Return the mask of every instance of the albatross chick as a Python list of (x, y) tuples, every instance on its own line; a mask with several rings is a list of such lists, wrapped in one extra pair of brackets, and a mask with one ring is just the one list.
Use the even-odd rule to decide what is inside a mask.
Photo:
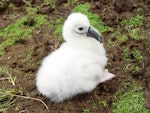
[(89, 92), (93, 90), (98, 84), (106, 81), (111, 79), (115, 76), (114, 75), (108, 72), (108, 71), (105, 67), (107, 63), (107, 59), (105, 50), (103, 46), (101, 34), (96, 29), (91, 26), (89, 21), (86, 15), (79, 13), (73, 13), (68, 16), (68, 17), (64, 24), (63, 29), (63, 37), (65, 41), (57, 50), (53, 52), (44, 59), (41, 66), (38, 71), (36, 79), (36, 85), (39, 92), (48, 98), (50, 98), (51, 101), (56, 103), (61, 102), (66, 99), (74, 96), (78, 94)]

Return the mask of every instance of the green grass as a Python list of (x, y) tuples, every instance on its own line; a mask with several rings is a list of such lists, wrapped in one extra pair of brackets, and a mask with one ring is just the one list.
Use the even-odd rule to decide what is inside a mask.
[(128, 37), (126, 35), (122, 34), (123, 35), (119, 34), (117, 38), (119, 42), (123, 43), (127, 41), (128, 39)]
[(99, 100), (98, 103), (99, 105), (103, 105), (104, 107), (108, 107), (108, 105), (106, 101)]
[[(0, 78), (1, 82), (3, 80), (8, 80), (8, 82), (12, 84), (14, 87), (15, 85), (16, 77), (12, 77), (12, 76), (10, 72), (9, 70), (8, 72), (9, 68), (10, 67), (5, 66), (3, 67), (1, 67), (0, 70)], [(1, 79), (1, 78), (3, 75), (4, 77)]]
[(138, 65), (132, 64), (128, 63), (130, 64), (125, 64), (124, 68), (123, 68), (125, 72), (131, 72), (135, 77), (137, 74), (138, 73), (142, 70), (141, 69)]
[(149, 112), (145, 107), (145, 103), (146, 103), (144, 98), (143, 96), (142, 87), (139, 85), (133, 82), (128, 82), (124, 84), (125, 86), (125, 87), (118, 91), (117, 90), (116, 97), (116, 98), (112, 104), (113, 106), (113, 110), (111, 110), (115, 113), (149, 113)]
[(130, 61), (131, 60), (135, 60), (136, 63), (142, 63), (144, 60), (144, 58), (141, 51), (134, 48), (131, 50), (129, 48), (125, 48), (124, 51), (124, 56), (125, 60)]
[(16, 97), (15, 100), (13, 95), (17, 93), (16, 92), (14, 89), (9, 89), (5, 90), (7, 89), (1, 89), (0, 87), (0, 112), (5, 113), (7, 113), (8, 108), (16, 101)]
[[(135, 41), (142, 41), (148, 38), (147, 37), (146, 34), (147, 36), (148, 32), (147, 34), (148, 30), (147, 31), (142, 28), (141, 25), (143, 25), (143, 20), (144, 16), (142, 15), (137, 15), (134, 17), (129, 18), (131, 19), (124, 19), (121, 21), (122, 22), (120, 23), (125, 25), (124, 28), (111, 29), (112, 31), (112, 33), (107, 37), (109, 37), (107, 46), (110, 47), (114, 46), (119, 45), (122, 43), (130, 41), (130, 40)], [(112, 39), (116, 39), (117, 40), (112, 40)]]
[[(17, 89), (11, 88), (4, 88), (7, 86), (3, 86), (3, 88), (0, 88), (0, 112), (4, 113), (8, 113), (8, 109), (15, 103), (17, 98), (30, 99), (32, 100), (42, 102), (40, 103), (44, 105), (47, 110), (48, 108), (48, 106), (41, 100), (37, 98), (35, 98), (28, 96), (22, 96), (24, 92), (25, 89), (24, 88), (19, 86)], [(16, 86), (15, 82), (16, 78), (11, 76), (13, 75), (10, 72), (10, 71), (9, 67), (3, 67), (1, 68), (0, 69), (0, 82), (4, 82), (2, 81), (9, 83), (13, 84), (12, 85), (12, 86)]]
[(128, 61), (130, 61), (131, 57), (130, 53), (129, 48), (125, 48), (124, 51), (124, 59)]
[(67, 2), (66, 6), (69, 6), (71, 4), (78, 4), (79, 2), (79, 0), (67, 0)]
[(144, 61), (144, 57), (142, 56), (142, 52), (134, 48), (133, 48), (132, 52), (133, 56), (136, 61), (136, 62), (140, 63)]
[(135, 17), (131, 17), (131, 18), (127, 20), (125, 19), (122, 20), (122, 24), (126, 25), (125, 26), (125, 31), (126, 29), (125, 33), (126, 31), (128, 35), (129, 33), (129, 37), (134, 40), (142, 40), (146, 38), (145, 35), (146, 33), (144, 29), (139, 27), (142, 25), (143, 25), (143, 20), (144, 16), (142, 15), (136, 15)]
[[(144, 40), (143, 43), (144, 43), (144, 47), (148, 54), (150, 55), (150, 41)], [(149, 31), (149, 37), (150, 35), (150, 29)]]
[[(25, 16), (23, 17), (19, 20), (14, 23), (13, 23), (5, 28), (0, 30), (0, 38), (1, 36), (3, 40), (0, 44), (0, 55), (3, 55), (5, 52), (4, 48), (8, 46), (12, 46), (21, 38), (31, 38), (32, 36), (32, 32), (34, 29), (39, 27), (47, 22), (46, 17), (45, 15), (36, 14), (37, 9), (35, 8), (27, 8), (27, 12), (30, 12)], [(30, 25), (31, 22), (33, 22), (33, 25)]]
[(64, 19), (62, 18), (60, 18), (56, 20), (56, 23), (54, 27), (55, 28), (54, 35), (58, 35), (61, 36), (64, 22)]
[(60, 44), (61, 43), (64, 41), (62, 37), (62, 31), (64, 22), (64, 18), (60, 18), (56, 20), (55, 23), (56, 24), (51, 24), (50, 22), (49, 27), (52, 31), (54, 28), (54, 32), (53, 35), (57, 37), (59, 37)]
[(109, 47), (113, 47), (117, 45), (119, 45), (115, 43), (112, 39), (113, 38), (109, 38), (107, 44), (108, 49)]
[(56, 5), (54, 0), (44, 0), (44, 4), (50, 4), (50, 7), (54, 9), (56, 8)]
[(109, 37), (107, 45), (107, 47), (110, 47), (117, 46), (122, 43), (127, 42), (129, 38), (128, 37), (125, 33), (120, 33), (120, 32), (116, 30), (116, 31), (108, 36)]
[(45, 4), (53, 2), (53, 0), (44, 0), (44, 2)]
[[(15, 99), (14, 96), (17, 92), (16, 93), (15, 89), (9, 88), (10, 89), (5, 89), (5, 86), (2, 87), (4, 88), (0, 88), (0, 112), (5, 113), (7, 113), (8, 108), (16, 101), (16, 97)], [(13, 86), (17, 85), (15, 83), (16, 78), (14, 77), (12, 77), (12, 75), (9, 69), (9, 67), (4, 66), (6, 67), (1, 67), (0, 70), (0, 82), (4, 81), (5, 80), (7, 82), (12, 84), (12, 86)]]
[(83, 113), (91, 113), (89, 109), (85, 109), (84, 108)]
[(122, 22), (123, 24), (135, 27), (139, 26), (143, 24), (143, 20), (144, 16), (142, 15), (136, 15), (135, 17), (131, 17), (129, 20), (123, 19)]
[(135, 75), (141, 71), (142, 70), (139, 66), (140, 64), (144, 62), (144, 58), (141, 51), (138, 50), (134, 48), (133, 49), (125, 48), (124, 49), (124, 58), (127, 62), (124, 67), (124, 71), (127, 72), (132, 72), (133, 75)]
[[(11, 108), (11, 105), (15, 102), (17, 98), (28, 99), (36, 101), (41, 102), (42, 105), (43, 103), (43, 106), (47, 109), (49, 109), (49, 107), (41, 100), (37, 98), (29, 97), (31, 96), (25, 96), (19, 95), (17, 94), (21, 94), (22, 90), (20, 93), (19, 91), (21, 90), (16, 91), (13, 89), (9, 89), (5, 90), (7, 89), (1, 89), (0, 87), (0, 112), (7, 113), (9, 112), (7, 112), (9, 108), (10, 106)], [(17, 111), (18, 110), (17, 107), (18, 107), (17, 105), (15, 110)]]
[(126, 28), (131, 39), (136, 40), (141, 40), (146, 39), (145, 33), (146, 34), (144, 30), (145, 29), (140, 28), (136, 28), (130, 29), (131, 28)]

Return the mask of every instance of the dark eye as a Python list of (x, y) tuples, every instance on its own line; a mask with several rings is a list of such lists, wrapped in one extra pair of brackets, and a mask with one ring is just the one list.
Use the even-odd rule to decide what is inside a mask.
[(81, 31), (84, 29), (81, 27), (78, 29)]

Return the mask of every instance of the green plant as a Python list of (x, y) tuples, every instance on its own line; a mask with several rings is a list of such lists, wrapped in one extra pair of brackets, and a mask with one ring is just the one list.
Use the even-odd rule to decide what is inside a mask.
[(129, 20), (123, 19), (122, 22), (123, 24), (135, 27), (138, 26), (142, 25), (143, 24), (143, 20), (144, 16), (142, 15), (136, 15), (135, 17), (131, 17)]
[(16, 77), (12, 77), (12, 76), (8, 70), (8, 67), (4, 67), (0, 68), (0, 77), (5, 75), (5, 73), (7, 77), (3, 78), (0, 79), (1, 80), (8, 80), (8, 82), (12, 84), (14, 87), (15, 85), (15, 83)]
[(130, 61), (131, 57), (130, 53), (129, 48), (125, 48), (124, 51), (124, 58), (128, 61)]
[(123, 34), (124, 35), (119, 35), (117, 39), (118, 39), (118, 41), (122, 43), (127, 41), (128, 39), (128, 37), (127, 36)]
[(16, 101), (16, 97), (15, 99), (13, 95), (16, 93), (14, 89), (9, 89), (5, 90), (7, 89), (1, 89), (0, 87), (0, 112), (5, 112), (3, 113), (7, 112), (8, 109), (11, 105), (12, 104)]
[(130, 35), (131, 39), (138, 40), (142, 40), (146, 38), (144, 34), (145, 34), (144, 30), (140, 28), (135, 28), (133, 29), (127, 28), (127, 30), (129, 34), (129, 37)]
[(99, 100), (98, 103), (99, 105), (103, 105), (104, 107), (108, 107), (108, 105), (106, 101), (103, 101)]
[(7, 113), (7, 110), (16, 100), (18, 98), (28, 99), (38, 101), (42, 103), (46, 109), (49, 109), (47, 105), (41, 100), (40, 99), (27, 96), (17, 95), (19, 92), (14, 90), (15, 89), (9, 89), (5, 90), (7, 89), (1, 89), (0, 87), (0, 112), (6, 112)]
[(56, 5), (54, 0), (44, 0), (44, 4), (50, 4), (51, 7), (55, 9)]
[(127, 20), (125, 19), (122, 20), (122, 23), (126, 25), (125, 28), (125, 29), (129, 35), (131, 39), (137, 40), (141, 40), (145, 39), (145, 33), (144, 29), (143, 29), (137, 26), (143, 25), (143, 20), (144, 16), (142, 15), (136, 15), (135, 17), (131, 17), (131, 18)]
[(121, 90), (117, 91), (116, 96), (116, 98), (112, 104), (113, 108), (112, 112), (113, 111), (115, 113), (146, 113), (150, 112), (145, 108), (145, 99), (143, 97), (142, 87), (139, 85), (133, 82), (129, 82), (129, 80), (127, 84), (125, 84), (125, 87), (121, 89), (123, 90)]
[(59, 36), (59, 40), (61, 44), (63, 41), (64, 41), (62, 37), (62, 32), (64, 20), (64, 18), (60, 18), (56, 20), (55, 23), (56, 24), (49, 24), (49, 28), (52, 29), (54, 29), (54, 33), (53, 33), (56, 37)]
[(107, 46), (110, 47), (115, 46), (128, 41), (128, 36), (125, 34), (121, 34), (120, 31), (116, 30), (117, 31), (113, 31), (115, 32), (111, 34), (107, 37), (109, 37)]
[[(29, 64), (32, 57), (33, 49), (29, 49), (28, 51), (27, 49), (26, 56), (26, 57), (23, 62), (28, 62)], [(34, 65), (32, 62), (30, 65)]]
[(150, 41), (146, 40), (144, 40), (143, 43), (144, 43), (144, 47), (149, 55), (150, 55)]
[(20, 111), (20, 110), (19, 106), (16, 106), (15, 109), (16, 112)]
[(141, 71), (141, 67), (140, 69), (139, 64), (143, 62), (144, 61), (144, 57), (142, 56), (142, 52), (134, 48), (130, 50), (129, 48), (125, 48), (124, 51), (124, 58), (127, 62), (128, 60), (128, 65), (127, 63), (124, 67), (124, 71), (129, 72), (133, 72), (131, 73), (136, 74), (140, 72)]
[[(35, 8), (27, 8), (27, 12), (29, 12), (28, 14), (19, 20), (5, 28), (0, 30), (0, 38), (1, 36), (3, 40), (2, 41), (0, 44), (0, 55), (3, 55), (5, 52), (5, 47), (14, 45), (20, 38), (27, 38), (25, 37), (31, 38), (32, 36), (32, 31), (36, 28), (37, 28), (42, 25), (47, 23), (46, 17), (45, 15), (37, 14), (36, 13), (37, 9)], [(30, 25), (30, 23), (32, 24), (34, 25)]]
[(130, 48), (125, 48), (124, 51), (124, 58), (128, 61), (130, 61), (132, 59), (136, 61), (136, 63), (140, 63), (144, 61), (144, 57), (142, 56), (142, 52), (134, 48), (131, 50), (128, 49)]
[(67, 0), (67, 2), (66, 6), (70, 5), (71, 4), (78, 4), (79, 2), (79, 0)]
[(46, 3), (50, 3), (54, 0), (44, 0), (44, 3), (48, 4)]
[(89, 109), (84, 109), (83, 113), (91, 113)]
[(54, 35), (57, 35), (61, 36), (63, 27), (64, 19), (62, 18), (60, 18), (56, 20), (56, 23), (54, 27), (55, 28)]
[(91, 23), (91, 25), (92, 25), (99, 30), (100, 30), (101, 34), (102, 33), (112, 30), (110, 27), (104, 25), (104, 24), (100, 18), (97, 14), (94, 14), (89, 11), (90, 7), (91, 6), (87, 3), (83, 4), (81, 4), (76, 6), (75, 8), (74, 6), (73, 12), (80, 12), (86, 15), (87, 15), (87, 16), (89, 19)]
[(90, 7), (89, 3), (84, 3), (86, 4), (81, 4), (74, 7), (73, 12), (79, 12), (84, 13), (84, 14), (88, 12)]
[(144, 57), (142, 56), (142, 52), (134, 48), (133, 48), (132, 52), (133, 56), (136, 61), (136, 62), (140, 63), (144, 61)]
[(36, 28), (41, 26), (42, 25), (48, 24), (47, 23), (46, 17), (48, 16), (38, 14), (38, 15), (35, 16), (34, 20), (35, 24), (34, 27), (36, 27)]
[(142, 69), (138, 66), (134, 64), (127, 64), (124, 66), (124, 70), (127, 72), (133, 72), (131, 73), (136, 74), (140, 72), (141, 70)]
[(112, 42), (112, 38), (109, 38), (107, 43), (107, 47), (112, 47), (117, 45), (113, 40)]

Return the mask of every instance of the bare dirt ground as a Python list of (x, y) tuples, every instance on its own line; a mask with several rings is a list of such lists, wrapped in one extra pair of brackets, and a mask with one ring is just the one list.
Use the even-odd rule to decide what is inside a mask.
[[(89, 109), (93, 113), (111, 113), (112, 107), (111, 105), (116, 91), (120, 89), (123, 85), (123, 81), (125, 81), (128, 79), (132, 79), (137, 82), (142, 84), (143, 88), (144, 95), (146, 102), (146, 108), (150, 110), (150, 57), (148, 53), (150, 50), (150, 46), (145, 47), (142, 41), (135, 41), (131, 40), (118, 46), (108, 48), (107, 46), (109, 32), (104, 34), (103, 33), (105, 48), (106, 48), (109, 60), (109, 63), (107, 67), (110, 71), (116, 75), (114, 79), (107, 82), (99, 85), (96, 89), (89, 93), (80, 95), (77, 96), (68, 101), (64, 101), (63, 103), (55, 104), (50, 102), (50, 100), (42, 96), (37, 92), (35, 84), (35, 79), (36, 73), (38, 69), (43, 58), (56, 49), (60, 44), (57, 38), (53, 34), (53, 30), (49, 29), (49, 27), (45, 25), (40, 28), (33, 31), (33, 38), (27, 38), (21, 39), (13, 46), (5, 48), (5, 53), (0, 60), (0, 67), (5, 66), (9, 66), (9, 70), (14, 78), (16, 76), (15, 86), (14, 86), (6, 81), (0, 81), (0, 87), (8, 89), (10, 88), (14, 88), (17, 90), (21, 88), (23, 90), (22, 95), (30, 96), (36, 98), (38, 98), (45, 102), (49, 108), (49, 110), (46, 109), (41, 102), (34, 100), (21, 98), (17, 98), (15, 102), (9, 109), (8, 113), (15, 113), (16, 105), (20, 111), (26, 110), (31, 113), (82, 113), (85, 109)], [(145, 29), (150, 29), (150, 15), (149, 11), (150, 7), (150, 2), (147, 0), (132, 0), (133, 2), (127, 2), (124, 0), (92, 0), (94, 1), (87, 0), (83, 0), (91, 4), (91, 12), (98, 14), (106, 25), (116, 28), (121, 25), (117, 22), (123, 19), (127, 19), (138, 14), (142, 13), (142, 11), (136, 11), (136, 7), (145, 9), (144, 10), (144, 23), (141, 27)], [(131, 48), (135, 47), (142, 51), (142, 55), (144, 56), (144, 63), (138, 65), (143, 69), (135, 75), (131, 72), (126, 72), (122, 70), (126, 62), (123, 58), (123, 50), (120, 46), (125, 46)], [(14, 13), (7, 13), (12, 10), (7, 7), (9, 3), (6, 3), (6, 7), (0, 10), (1, 11), (0, 18), (0, 29), (5, 27), (14, 22), (22, 17), (26, 14), (25, 10), (26, 4), (25, 4), (19, 0), (12, 0), (13, 4), (17, 7), (11, 11)], [(45, 14), (49, 16), (51, 15), (53, 20), (55, 20), (60, 17), (65, 18), (70, 14), (73, 8), (77, 4), (72, 4), (66, 8), (64, 5), (66, 2), (65, 0), (61, 0), (56, 2), (57, 11), (54, 11), (48, 7), (43, 5), (40, 9), (39, 13)], [(97, 103), (97, 100), (105, 100), (109, 107), (105, 107)], [(44, 2), (36, 0), (31, 3), (33, 7), (37, 6)], [(12, 15), (16, 15), (16, 19), (11, 19)], [(28, 56), (28, 53), (32, 51), (31, 56)], [(135, 9), (132, 4), (136, 5)], [(46, 33), (49, 35), (44, 35)], [(95, 105), (92, 104), (95, 103)]]

